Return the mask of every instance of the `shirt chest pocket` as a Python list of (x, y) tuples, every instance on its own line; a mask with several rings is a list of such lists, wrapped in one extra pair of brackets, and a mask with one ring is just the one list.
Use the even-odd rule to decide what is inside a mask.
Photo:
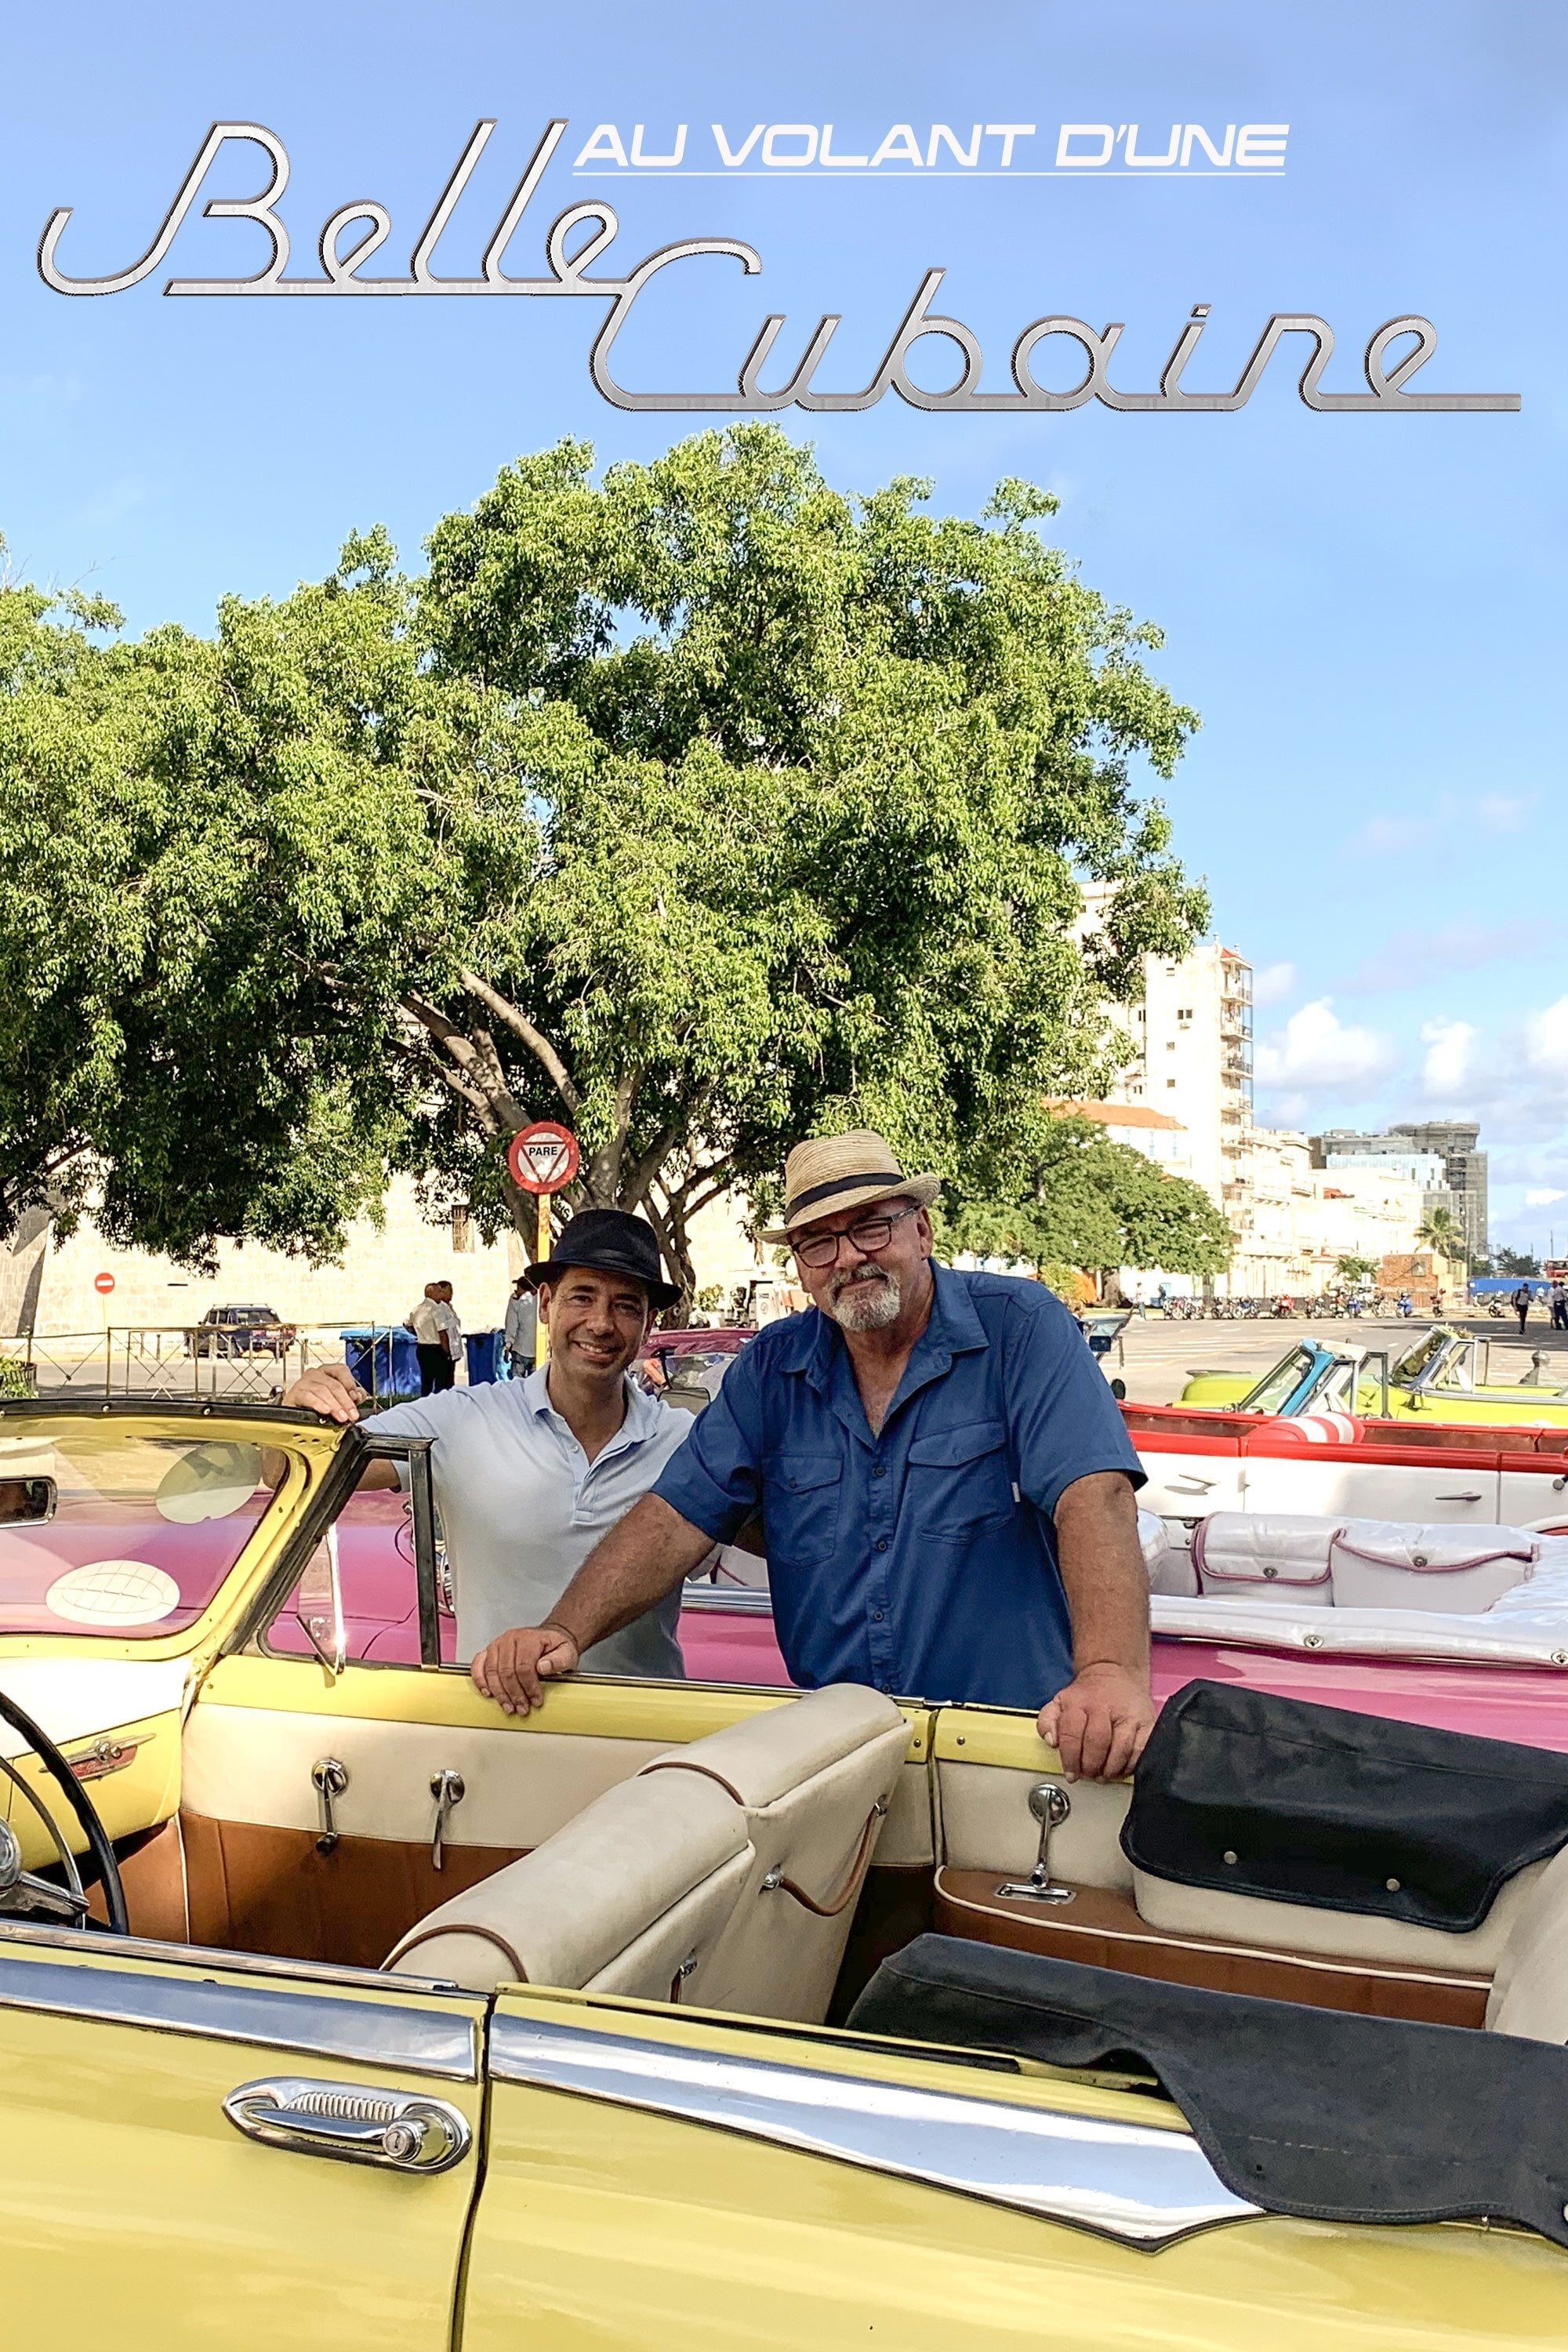
[(842, 1463), (837, 1454), (793, 1454), (765, 1475), (763, 1484), (763, 1537), (769, 1559), (811, 1564), (831, 1558), (837, 1541), (842, 1481)]
[(914, 1538), (967, 1537), (986, 1524), (1010, 1519), (1016, 1506), (1005, 1425), (998, 1422), (977, 1422), (919, 1437), (912, 1442), (908, 1452), (904, 1509)]

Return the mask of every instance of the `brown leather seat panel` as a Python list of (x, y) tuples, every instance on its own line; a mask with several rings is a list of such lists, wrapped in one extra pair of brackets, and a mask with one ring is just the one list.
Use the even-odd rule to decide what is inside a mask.
[(1103, 1888), (1077, 1887), (1071, 1904), (1047, 1906), (997, 1895), (1002, 1874), (942, 1867), (935, 1877), (935, 1926), (938, 1932), (1163, 1980), (1384, 2017), (1479, 2028), (1483, 2022), (1489, 1979), (1460, 1973), (1372, 1966), (1354, 1959), (1337, 1960), (1164, 1933), (1143, 1921), (1129, 1895)]

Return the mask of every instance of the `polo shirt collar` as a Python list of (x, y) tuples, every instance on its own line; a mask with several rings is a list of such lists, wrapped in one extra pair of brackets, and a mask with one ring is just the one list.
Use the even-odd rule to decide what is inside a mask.
[[(627, 1409), (621, 1427), (604, 1450), (605, 1454), (630, 1442), (640, 1442), (655, 1433), (662, 1408), (656, 1400), (637, 1386), (629, 1376), (623, 1376)], [(548, 1362), (539, 1364), (518, 1386), (523, 1409), (530, 1413), (566, 1424), (551, 1402), (548, 1391)]]

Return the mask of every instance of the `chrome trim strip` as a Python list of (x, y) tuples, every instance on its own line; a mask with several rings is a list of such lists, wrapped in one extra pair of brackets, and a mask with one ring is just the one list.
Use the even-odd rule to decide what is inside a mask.
[(0, 1953), (0, 2009), (14, 2008), (244, 2043), (461, 2080), (477, 2079), (477, 2045), (473, 2020), (458, 2011), (403, 2007), (395, 2000), (329, 2000), (311, 1993), (263, 1986), (243, 1987), (181, 1974), (153, 1975), (82, 1964), (18, 1958)]
[[(167, 1967), (221, 1968), (293, 1979), (387, 1990), (387, 1975), (381, 1969), (133, 1937), (118, 1937), (106, 1946), (103, 1930), (65, 1928), (0, 1916), (0, 1940), (45, 1945), (98, 1958), (111, 1949), (113, 1956), (152, 1959)], [(398, 1969), (398, 1989), (415, 1992), (459, 1994), (461, 1990), (451, 1978), (423, 1977)]]
[(1084, 2116), (954, 2093), (861, 2078), (497, 2013), (491, 2026), (490, 2072), (498, 2081), (577, 2094), (747, 2135), (879, 2171), (931, 2183), (1097, 2231), (1136, 2245), (1161, 2246), (1196, 2229), (1262, 2211), (1226, 2189), (1195, 2140), (1181, 2131)]

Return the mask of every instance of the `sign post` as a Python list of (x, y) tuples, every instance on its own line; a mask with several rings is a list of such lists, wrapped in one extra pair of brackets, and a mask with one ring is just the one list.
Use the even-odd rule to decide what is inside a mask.
[[(514, 1135), (505, 1153), (508, 1171), (520, 1188), (538, 1197), (538, 1219), (536, 1250), (537, 1262), (547, 1262), (551, 1247), (550, 1196), (573, 1182), (581, 1163), (577, 1140), (571, 1130), (555, 1121), (537, 1121)], [(536, 1364), (545, 1361), (548, 1354), (548, 1328), (542, 1315), (536, 1324)]]

